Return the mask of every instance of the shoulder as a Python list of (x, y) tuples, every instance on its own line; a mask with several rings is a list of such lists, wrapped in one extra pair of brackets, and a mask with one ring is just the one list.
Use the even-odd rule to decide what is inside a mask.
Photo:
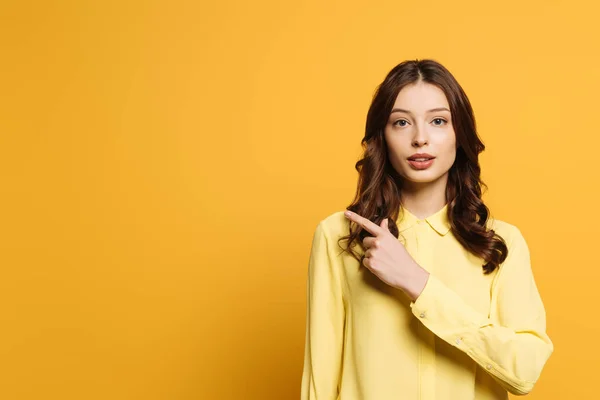
[(339, 237), (347, 235), (349, 232), (349, 221), (344, 215), (344, 210), (340, 210), (342, 211), (337, 211), (325, 216), (319, 222), (316, 228), (317, 230), (321, 230), (325, 236), (331, 239), (338, 239)]
[(509, 249), (515, 245), (521, 243), (525, 242), (524, 236), (519, 228), (515, 225), (506, 221), (498, 219), (493, 218), (489, 218), (487, 224), (488, 229), (494, 230), (494, 232), (503, 238), (507, 245)]

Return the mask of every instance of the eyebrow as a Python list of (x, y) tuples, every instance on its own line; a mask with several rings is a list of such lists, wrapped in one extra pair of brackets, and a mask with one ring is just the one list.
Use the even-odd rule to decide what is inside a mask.
[[(440, 108), (435, 108), (427, 111), (428, 113), (433, 112), (446, 111), (450, 112), (451, 111), (447, 108), (443, 107), (438, 107)], [(413, 115), (412, 114), (410, 111), (404, 109), (398, 108), (393, 108), (390, 114), (396, 112), (402, 112)]]

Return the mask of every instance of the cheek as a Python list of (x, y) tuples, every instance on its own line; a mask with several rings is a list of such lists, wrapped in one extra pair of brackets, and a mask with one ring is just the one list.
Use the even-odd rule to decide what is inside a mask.
[(455, 135), (452, 133), (450, 137), (446, 137), (446, 140), (443, 141), (443, 143), (440, 143), (445, 158), (453, 160), (456, 158), (457, 144), (456, 140), (455, 139)]
[(444, 156), (445, 162), (450, 166), (453, 164), (456, 158), (456, 149), (453, 144), (452, 147), (449, 148), (445, 150)]
[(403, 157), (398, 148), (393, 148), (395, 147), (389, 146), (387, 152), (388, 161), (392, 167), (394, 169), (403, 176), (403, 171), (408, 170), (409, 166), (402, 161)]
[(438, 146), (439, 151), (438, 155), (441, 161), (439, 165), (442, 169), (449, 169), (453, 164), (456, 158), (457, 151), (456, 146), (456, 140), (446, 140)]
[(402, 157), (403, 152), (404, 152), (402, 143), (399, 142), (399, 140), (387, 140), (387, 149), (386, 149), (388, 157), (391, 161), (400, 160)]

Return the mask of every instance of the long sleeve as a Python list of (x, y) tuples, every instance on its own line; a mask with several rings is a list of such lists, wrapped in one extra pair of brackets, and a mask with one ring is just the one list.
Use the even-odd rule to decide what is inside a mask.
[(553, 344), (546, 332), (546, 313), (532, 273), (529, 250), (526, 241), (518, 228), (513, 226), (512, 240), (508, 247), (509, 253), (497, 274), (491, 292), (491, 305), (489, 315), (485, 315), (474, 309), (438, 278), (432, 274), (418, 298), (410, 304), (413, 313), (425, 326), (442, 339), (466, 353), (489, 373), (503, 387), (512, 394), (521, 395), (529, 393), (538, 379), (546, 362), (554, 350)]
[(345, 323), (345, 309), (342, 295), (343, 291), (340, 279), (341, 267), (339, 259), (335, 256), (333, 240), (329, 241), (322, 220), (315, 230), (309, 259), (307, 283), (307, 306), (304, 363), (301, 387), (301, 400), (334, 400), (338, 398), (340, 378), (341, 373)]

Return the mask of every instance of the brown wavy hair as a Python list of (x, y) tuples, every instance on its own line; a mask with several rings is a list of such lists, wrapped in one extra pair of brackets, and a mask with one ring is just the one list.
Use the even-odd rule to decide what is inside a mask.
[[(506, 259), (508, 251), (505, 241), (493, 230), (485, 228), (490, 211), (481, 199), (482, 189), (487, 187), (480, 177), (478, 155), (486, 148), (477, 133), (474, 115), (470, 102), (462, 88), (451, 73), (437, 61), (429, 59), (403, 61), (394, 67), (376, 89), (367, 115), (365, 134), (361, 142), (364, 152), (363, 156), (355, 165), (359, 178), (354, 201), (346, 208), (378, 224), (387, 217), (390, 232), (398, 239), (399, 231), (395, 222), (400, 210), (403, 179), (392, 166), (388, 158), (384, 130), (397, 96), (402, 88), (407, 85), (423, 81), (437, 86), (444, 92), (449, 105), (458, 146), (455, 161), (449, 171), (446, 189), (447, 214), (453, 234), (465, 249), (484, 260), (483, 269), (485, 274), (491, 273)], [(371, 234), (356, 224), (350, 224), (349, 234), (338, 239), (347, 241), (347, 247), (340, 247), (362, 263), (362, 256), (352, 249), (358, 241), (363, 249), (362, 240)]]

